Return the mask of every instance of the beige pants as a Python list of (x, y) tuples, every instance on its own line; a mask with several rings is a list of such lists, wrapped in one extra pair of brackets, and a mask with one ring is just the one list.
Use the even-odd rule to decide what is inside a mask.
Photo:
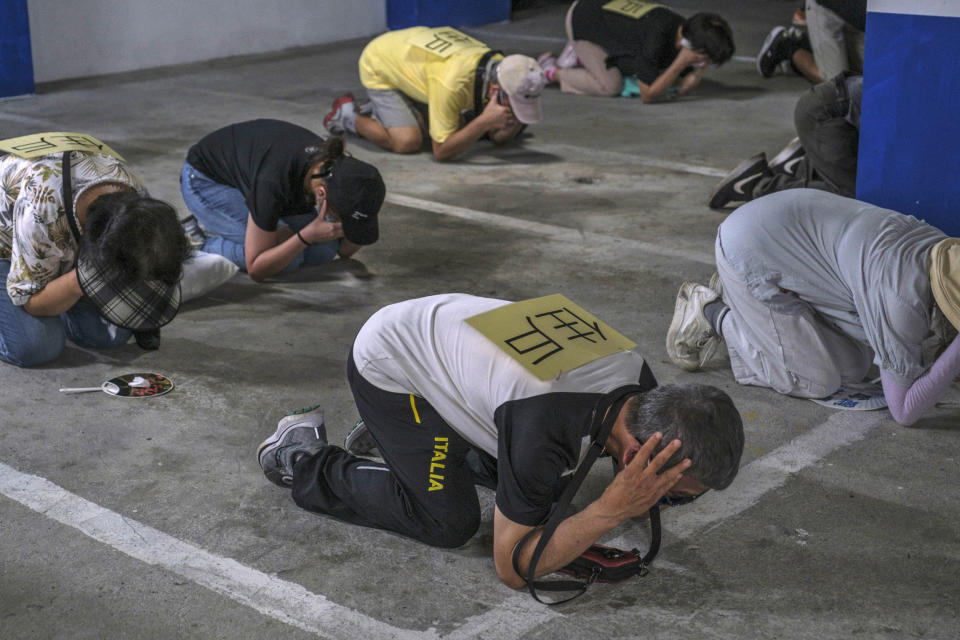
[(582, 66), (558, 70), (557, 76), (562, 91), (569, 94), (600, 96), (618, 96), (623, 88), (623, 76), (616, 67), (606, 68), (606, 61), (608, 54), (602, 47), (585, 40), (574, 40), (572, 29), (572, 14), (578, 2), (573, 2), (566, 15), (566, 34)]

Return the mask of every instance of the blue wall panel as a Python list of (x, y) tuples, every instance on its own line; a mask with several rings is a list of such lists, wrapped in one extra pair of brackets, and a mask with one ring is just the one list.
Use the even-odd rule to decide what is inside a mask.
[(33, 93), (34, 85), (28, 18), (26, 0), (0, 0), (0, 97), (5, 97)]
[(857, 198), (921, 218), (954, 236), (960, 236), (960, 18), (874, 12), (870, 11), (867, 18), (863, 104), (858, 167)]
[(510, 20), (511, 0), (485, 0), (478, 2), (467, 2), (448, 0), (387, 0), (387, 21), (390, 29), (400, 29), (413, 26), (461, 26), (482, 24)]

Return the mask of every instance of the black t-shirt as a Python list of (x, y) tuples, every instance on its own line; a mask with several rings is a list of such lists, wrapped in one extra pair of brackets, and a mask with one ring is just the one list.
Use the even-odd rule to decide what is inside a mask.
[(572, 28), (574, 39), (589, 41), (603, 48), (608, 54), (607, 67), (615, 66), (625, 75), (636, 76), (639, 81), (649, 85), (672, 63), (678, 52), (676, 47), (677, 31), (684, 21), (682, 16), (664, 7), (656, 7), (638, 19), (603, 9), (608, 0), (579, 0), (572, 17)]
[[(608, 407), (599, 407), (598, 402), (604, 395), (599, 393), (564, 393), (560, 392), (534, 396), (505, 403), (496, 408), (494, 419), (499, 431), (498, 441), (496, 502), (502, 513), (516, 523), (531, 526), (541, 524), (566, 487), (590, 441), (589, 429), (593, 421), (594, 411), (605, 412)], [(654, 388), (657, 383), (649, 367), (644, 363), (641, 375), (637, 382), (645, 391)]]
[(304, 192), (304, 180), (308, 167), (308, 158), (323, 145), (324, 139), (309, 130), (287, 122), (268, 119), (262, 119), (233, 124), (210, 133), (188, 150), (187, 161), (190, 165), (216, 182), (238, 189), (243, 195), (256, 226), (267, 231), (275, 231), (280, 218), (312, 212), (315, 207), (314, 198)]

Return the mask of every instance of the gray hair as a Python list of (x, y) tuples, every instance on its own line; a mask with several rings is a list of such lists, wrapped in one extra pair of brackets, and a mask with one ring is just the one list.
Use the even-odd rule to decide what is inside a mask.
[(685, 384), (661, 386), (633, 398), (627, 405), (626, 421), (628, 432), (643, 443), (658, 431), (663, 434), (662, 446), (678, 438), (682, 443), (681, 447), (663, 467), (667, 468), (689, 457), (692, 464), (687, 474), (712, 489), (721, 490), (730, 485), (737, 474), (744, 445), (744, 437), (741, 417), (729, 395), (714, 386)]

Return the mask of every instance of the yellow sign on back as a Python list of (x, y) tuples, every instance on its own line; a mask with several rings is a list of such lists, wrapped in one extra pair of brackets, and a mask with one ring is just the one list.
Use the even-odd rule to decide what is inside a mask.
[(620, 351), (632, 349), (636, 344), (590, 313), (561, 294), (554, 294), (544, 297), (512, 303), (467, 319), (467, 323), (476, 329), (543, 382), (600, 358)]
[(67, 132), (45, 132), (8, 139), (0, 141), (0, 151), (4, 151), (23, 158), (30, 159), (68, 151), (82, 151), (106, 154), (123, 161), (122, 157), (115, 151), (98, 139), (87, 134)]
[(487, 45), (451, 27), (438, 27), (427, 31), (419, 32), (406, 40), (407, 43), (443, 58), (447, 58), (460, 51), (473, 48), (488, 49)]
[(661, 6), (660, 4), (635, 0), (613, 0), (603, 5), (603, 9), (637, 19), (640, 19), (650, 11)]

